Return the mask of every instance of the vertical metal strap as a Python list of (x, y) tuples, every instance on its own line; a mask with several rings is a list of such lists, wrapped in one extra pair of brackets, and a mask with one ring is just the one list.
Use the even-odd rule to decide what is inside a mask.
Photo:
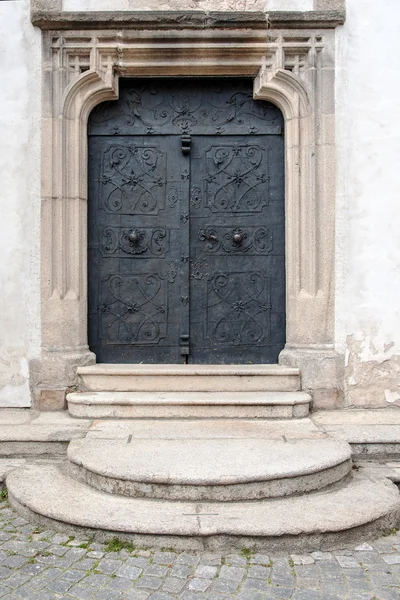
[(182, 180), (181, 209), (180, 223), (181, 237), (181, 263), (180, 267), (181, 289), (181, 303), (180, 342), (180, 354), (183, 356), (188, 356), (190, 352), (189, 337), (189, 311), (190, 307), (189, 298), (189, 230), (189, 201), (190, 179), (190, 155), (191, 139), (189, 135), (181, 135), (181, 148), (183, 156), (182, 161), (182, 170), (181, 174)]

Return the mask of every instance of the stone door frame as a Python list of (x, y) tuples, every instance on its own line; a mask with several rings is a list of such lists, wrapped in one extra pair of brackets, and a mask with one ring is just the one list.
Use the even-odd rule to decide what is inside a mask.
[(243, 13), (236, 19), (198, 23), (172, 15), (167, 27), (162, 27), (153, 14), (146, 24), (133, 29), (132, 14), (119, 29), (99, 29), (105, 25), (93, 12), (93, 18), (77, 24), (68, 12), (68, 19), (63, 21), (60, 16), (36, 20), (43, 30), (42, 71), (42, 112), (41, 323), (42, 345), (41, 357), (31, 364), (31, 381), (37, 407), (49, 397), (61, 406), (67, 389), (76, 385), (76, 367), (96, 362), (87, 344), (87, 120), (92, 109), (101, 102), (118, 99), (119, 77), (154, 76), (250, 76), (254, 78), (254, 98), (272, 102), (280, 108), (285, 118), (285, 165), (287, 344), (280, 356), (280, 363), (301, 367), (304, 389), (312, 389), (319, 404), (333, 407), (341, 384), (340, 361), (334, 350), (335, 119), (334, 111), (335, 27), (341, 20), (321, 17), (299, 25), (289, 20), (275, 25), (262, 17), (254, 26), (254, 15)]

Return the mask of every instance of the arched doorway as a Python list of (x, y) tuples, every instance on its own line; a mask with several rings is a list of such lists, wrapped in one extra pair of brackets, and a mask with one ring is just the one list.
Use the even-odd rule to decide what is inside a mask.
[(253, 101), (251, 78), (182, 79), (121, 79), (119, 101), (98, 105), (89, 117), (89, 248), (88, 259), (89, 345), (99, 362), (116, 363), (275, 363), (285, 344), (285, 231), (283, 118), (279, 109), (266, 101)]

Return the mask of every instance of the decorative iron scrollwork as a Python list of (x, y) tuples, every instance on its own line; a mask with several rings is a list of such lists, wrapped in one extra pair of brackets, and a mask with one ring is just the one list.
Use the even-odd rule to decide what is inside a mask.
[(136, 83), (122, 82), (120, 86), (120, 98), (118, 102), (107, 103), (95, 108), (91, 116), (91, 133), (98, 131), (113, 133), (115, 128), (122, 133), (131, 132), (133, 125), (137, 135), (150, 135), (157, 132), (180, 134), (187, 135), (191, 133), (205, 133), (219, 135), (239, 129), (243, 133), (252, 133), (251, 128), (258, 129), (261, 134), (270, 130), (274, 125), (276, 130), (281, 124), (282, 118), (278, 110), (271, 103), (262, 101), (254, 102), (251, 87), (239, 91), (236, 84), (227, 80), (218, 82), (208, 93), (204, 93), (204, 85), (200, 82), (196, 85), (193, 81), (186, 83), (182, 82), (178, 93), (175, 81), (151, 83), (143, 80)]
[(167, 200), (170, 207), (173, 208), (176, 204), (178, 201), (179, 197), (177, 188), (173, 187), (169, 192), (167, 196)]
[(216, 344), (230, 345), (247, 344), (252, 345), (264, 342), (268, 339), (270, 328), (270, 281), (268, 276), (260, 271), (250, 272), (217, 273), (208, 281), (207, 294), (207, 336)]
[(251, 145), (247, 144), (226, 144), (210, 146), (206, 151), (206, 167), (207, 175), (204, 180), (207, 205), (213, 212), (252, 213), (261, 211), (263, 207), (268, 205), (268, 190), (265, 184), (268, 184), (269, 179), (266, 172), (267, 164), (264, 158), (265, 148), (255, 144)]
[(102, 323), (101, 331), (105, 334), (104, 340), (109, 344), (130, 344), (134, 343), (145, 344), (156, 344), (166, 336), (166, 332), (168, 313), (167, 306), (166, 283), (157, 275), (136, 274), (127, 276), (119, 275), (109, 275), (102, 280), (102, 297), (104, 301), (99, 307)]
[(190, 202), (192, 206), (196, 209), (200, 208), (201, 204), (202, 204), (201, 191), (200, 187), (196, 186), (192, 186), (190, 193)]
[(103, 230), (101, 248), (104, 256), (110, 256), (119, 251), (125, 254), (134, 255), (146, 255), (147, 258), (155, 257), (163, 258), (169, 249), (168, 231), (164, 228), (152, 228), (122, 229), (118, 227), (108, 227)]
[(209, 273), (204, 270), (208, 268), (208, 264), (204, 262), (192, 262), (190, 266), (190, 277), (193, 279), (200, 280), (204, 278), (208, 278), (209, 277)]
[(178, 273), (177, 264), (173, 261), (169, 261), (168, 265), (167, 274), (167, 279), (169, 283), (174, 283), (175, 280)]
[(104, 150), (102, 158), (102, 172), (101, 181), (104, 187), (101, 196), (104, 206), (108, 211), (126, 214), (157, 214), (160, 209), (164, 208), (162, 189), (164, 185), (165, 173), (165, 157), (158, 147), (154, 146), (128, 145), (115, 145)]
[(268, 228), (261, 226), (259, 227), (249, 226), (245, 228), (247, 229), (218, 226), (213, 227), (209, 226), (199, 231), (198, 236), (200, 241), (205, 241), (204, 250), (207, 254), (237, 254), (245, 253), (251, 255), (267, 255), (271, 253), (273, 249), (273, 241), (272, 234)]

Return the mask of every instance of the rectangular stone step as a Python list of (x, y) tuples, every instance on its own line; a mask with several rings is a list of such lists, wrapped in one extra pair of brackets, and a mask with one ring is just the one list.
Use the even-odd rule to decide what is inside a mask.
[(72, 416), (86, 418), (243, 418), (251, 418), (278, 419), (306, 417), (309, 412), (310, 396), (303, 392), (84, 392), (82, 393), (71, 393), (67, 397), (69, 411)]
[(300, 374), (299, 369), (276, 365), (166, 365), (98, 364), (90, 366), (80, 367), (78, 373), (83, 391), (143, 392), (233, 392), (284, 391), (288, 392), (300, 390)]

